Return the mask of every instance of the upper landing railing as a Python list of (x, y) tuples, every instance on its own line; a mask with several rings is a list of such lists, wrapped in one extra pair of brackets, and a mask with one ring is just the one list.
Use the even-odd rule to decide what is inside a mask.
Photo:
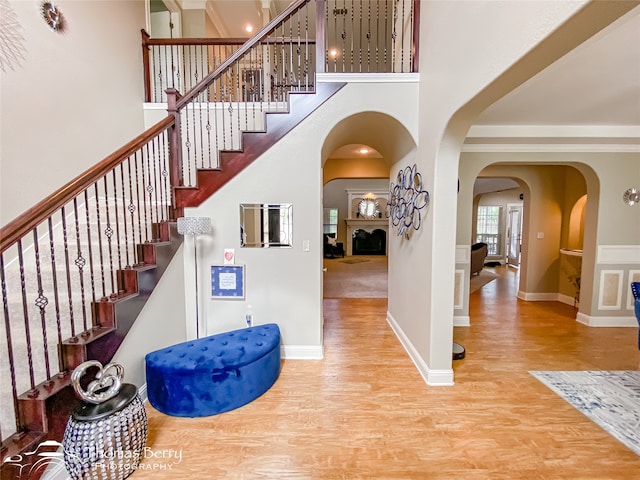
[[(146, 264), (141, 245), (159, 240), (157, 226), (182, 214), (173, 194), (178, 186), (196, 186), (195, 170), (217, 168), (218, 151), (239, 148), (242, 131), (262, 130), (263, 112), (286, 109), (289, 92), (314, 92), (317, 72), (371, 73), (404, 73), (417, 71), (417, 38), (418, 0), (374, 0), (367, 2), (331, 0), (297, 0), (247, 42), (202, 40), (196, 42), (156, 40), (143, 36), (147, 101), (168, 103), (169, 116), (0, 229), (0, 288), (2, 299), (0, 330), (0, 438), (23, 435), (31, 429), (20, 413), (19, 405), (24, 398), (37, 398), (41, 391), (49, 389), (73, 367), (65, 364), (61, 355), (62, 344), (78, 344), (103, 331), (95, 313), (103, 304), (128, 295), (124, 280), (132, 269)], [(0, 452), (7, 452), (4, 441)]]
[[(239, 98), (246, 101), (275, 101), (283, 98), (286, 92), (312, 90), (315, 73), (400, 73), (417, 72), (419, 0), (375, 0), (365, 1), (343, 0), (308, 0), (293, 3), (296, 7), (295, 15), (254, 45), (252, 54), (246, 56), (232, 76), (226, 78), (226, 90), (239, 89)], [(146, 102), (167, 102), (166, 89), (188, 92), (209, 73), (213, 71), (245, 44), (248, 39), (238, 38), (197, 38), (159, 39), (151, 38), (143, 29), (142, 34)], [(221, 94), (219, 89), (213, 100), (219, 99)]]

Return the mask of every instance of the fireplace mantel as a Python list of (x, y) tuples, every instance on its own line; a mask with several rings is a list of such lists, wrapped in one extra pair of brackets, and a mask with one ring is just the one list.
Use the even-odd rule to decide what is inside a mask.
[(347, 250), (346, 254), (349, 256), (353, 255), (352, 240), (354, 231), (360, 229), (370, 232), (376, 229), (381, 229), (385, 231), (388, 239), (389, 233), (389, 219), (385, 218), (379, 219), (375, 218), (371, 219), (355, 218), (357, 219), (345, 219), (347, 227), (347, 239), (346, 244)]
[(381, 219), (346, 219), (347, 226), (357, 228), (364, 228), (365, 226), (369, 226), (375, 228), (379, 228), (383, 226), (388, 226), (388, 219), (385, 218)]

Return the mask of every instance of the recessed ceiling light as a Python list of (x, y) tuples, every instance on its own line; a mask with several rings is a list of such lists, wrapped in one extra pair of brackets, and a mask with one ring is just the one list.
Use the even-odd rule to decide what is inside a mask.
[(335, 57), (337, 56), (338, 52), (336, 49), (333, 49), (329, 50), (329, 52), (330, 56)]
[(361, 148), (357, 151), (362, 154), (365, 154), (369, 153), (369, 149), (365, 148)]

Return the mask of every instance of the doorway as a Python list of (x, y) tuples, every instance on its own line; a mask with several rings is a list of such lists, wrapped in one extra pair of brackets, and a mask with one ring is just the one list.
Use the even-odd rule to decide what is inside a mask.
[(518, 268), (520, 264), (522, 237), (522, 228), (523, 208), (521, 204), (517, 205), (509, 204), (511, 205), (507, 205), (507, 230), (506, 234), (507, 248), (506, 262), (508, 266)]

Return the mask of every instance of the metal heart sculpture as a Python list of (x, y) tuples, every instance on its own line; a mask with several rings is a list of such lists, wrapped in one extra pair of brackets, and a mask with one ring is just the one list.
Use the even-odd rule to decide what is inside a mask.
[[(119, 393), (124, 373), (124, 369), (121, 364), (114, 363), (110, 363), (103, 367), (101, 363), (93, 360), (84, 362), (74, 369), (72, 374), (71, 381), (75, 391), (81, 399), (88, 403), (97, 404), (105, 402)], [(95, 375), (95, 379), (88, 384), (85, 391), (79, 382), (85, 374), (87, 370), (94, 367), (98, 367), (98, 371)]]

